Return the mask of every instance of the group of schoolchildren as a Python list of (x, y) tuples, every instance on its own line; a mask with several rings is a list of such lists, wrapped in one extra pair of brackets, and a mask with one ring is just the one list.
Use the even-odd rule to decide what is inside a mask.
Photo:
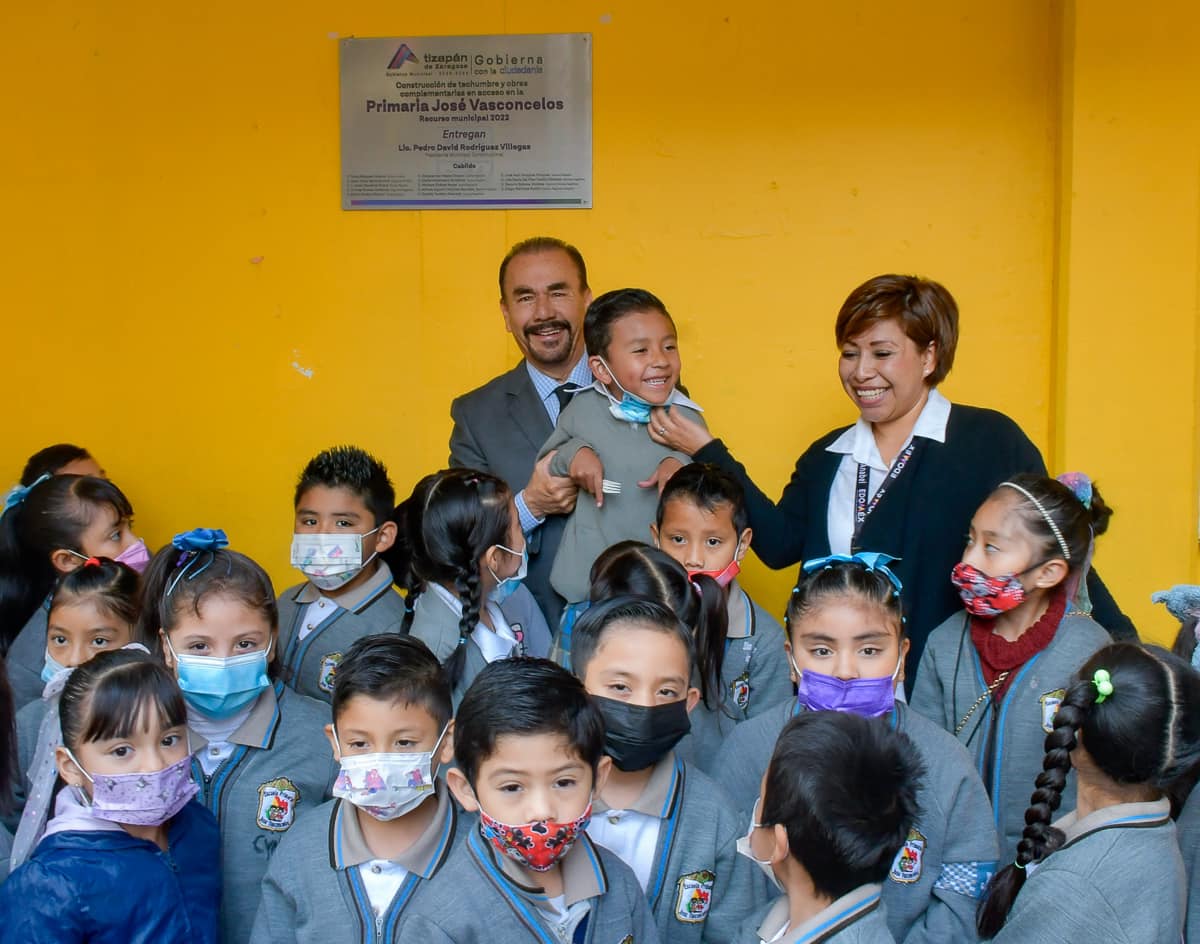
[(650, 298), (631, 312), (589, 311), (584, 327), (597, 385), (577, 392), (545, 450), (582, 489), (551, 578), (570, 607), (552, 628), (521, 581), (529, 560), (511, 488), (487, 473), (455, 468), (424, 477), (398, 506), (385, 467), (361, 448), (332, 447), (311, 460), (297, 482), (291, 560), (306, 579), (276, 596), (266, 572), (216, 529), (186, 530), (152, 556), (131, 531), (132, 504), (83, 449), (55, 446), (34, 456), (0, 516), (0, 621), (15, 712), (13, 759), (0, 764), (0, 788), (10, 785), (11, 874), (0, 886), (0, 941), (455, 942), (796, 944), (1085, 941), (1200, 942), (1200, 790), (1200, 675), (1185, 656), (1111, 639), (1087, 614), (1085, 572), (1109, 511), (1087, 477), (1018, 476), (999, 485), (975, 513), (953, 581), (965, 608), (931, 633), (914, 680), (905, 679), (906, 635), (900, 583), (886, 554), (862, 552), (807, 561), (788, 600), (760, 607), (736, 580), (753, 537), (736, 480), (651, 443), (642, 416), (652, 405), (695, 410), (682, 391), (671, 319)]

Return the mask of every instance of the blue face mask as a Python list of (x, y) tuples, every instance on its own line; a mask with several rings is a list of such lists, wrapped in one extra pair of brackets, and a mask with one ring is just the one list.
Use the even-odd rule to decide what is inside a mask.
[(43, 668), (41, 672), (41, 679), (43, 683), (48, 683), (59, 673), (65, 671), (68, 667), (62, 665), (55, 660), (47, 649), (45, 653), (45, 659)]
[(644, 425), (649, 424), (651, 415), (652, 405), (646, 401), (634, 396), (623, 388), (604, 359), (598, 358), (612, 377), (612, 382), (622, 391), (622, 397), (618, 403), (609, 393), (610, 402), (609, 406), (610, 412), (616, 419)]
[(516, 573), (506, 578), (500, 579), (489, 567), (489, 572), (497, 582), (496, 587), (492, 589), (488, 596), (489, 601), (502, 605), (520, 585), (527, 574), (528, 564), (528, 555), (527, 548), (523, 548), (520, 553), (502, 545), (495, 545), (500, 549), (515, 556), (520, 556), (521, 562)]
[(187, 704), (210, 718), (223, 718), (231, 716), (252, 702), (272, 683), (266, 671), (273, 642), (267, 649), (229, 657), (196, 656), (176, 653), (167, 638), (167, 645), (175, 659), (179, 687)]

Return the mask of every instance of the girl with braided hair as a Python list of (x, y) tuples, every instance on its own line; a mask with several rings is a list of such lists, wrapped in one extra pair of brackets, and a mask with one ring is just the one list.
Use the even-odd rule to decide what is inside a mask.
[[(1099, 650), (1083, 665), (1069, 685), (1046, 741), (1042, 773), (1038, 775), (1015, 860), (994, 877), (978, 915), (979, 934), (1003, 944), (1102, 940), (1115, 944), (1164, 944), (1181, 940), (1186, 896), (1184, 868), (1166, 794), (1173, 780), (1200, 760), (1200, 678), (1186, 663), (1165, 651), (1121, 642)], [(1070, 771), (1075, 770), (1078, 788), (1075, 810), (1053, 822)]]
[(519, 587), (526, 574), (528, 559), (524, 537), (511, 491), (499, 477), (467, 469), (449, 469), (424, 477), (395, 513), (400, 533), (388, 559), (396, 579), (407, 590), (410, 614), (409, 634), (423, 641), (446, 667), (456, 707), (473, 679), (488, 663), (517, 654), (529, 654), (524, 626), (511, 620), (501, 607)]

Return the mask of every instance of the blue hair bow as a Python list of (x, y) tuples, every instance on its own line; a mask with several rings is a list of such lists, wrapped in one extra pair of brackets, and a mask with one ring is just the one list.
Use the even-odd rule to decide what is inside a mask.
[(891, 583), (897, 596), (902, 592), (902, 582), (887, 565), (899, 559), (885, 553), (864, 551), (850, 555), (834, 554), (804, 562), (802, 566), (803, 573), (810, 574), (818, 570), (829, 568), (835, 563), (856, 563), (862, 565), (867, 571), (880, 573)]
[(3, 511), (0, 511), (0, 515), (17, 506), (23, 503), (30, 492), (37, 486), (51, 477), (50, 473), (44, 473), (28, 486), (16, 485), (5, 495), (3, 503)]
[[(191, 580), (203, 573), (211, 564), (215, 558), (215, 552), (228, 546), (229, 542), (224, 531), (220, 529), (194, 528), (189, 531), (176, 534), (172, 540), (172, 546), (181, 551), (175, 566), (179, 571), (172, 580), (165, 591), (165, 596), (169, 597), (180, 581), (185, 578)], [(208, 555), (207, 560), (198, 569), (192, 566), (206, 551)]]

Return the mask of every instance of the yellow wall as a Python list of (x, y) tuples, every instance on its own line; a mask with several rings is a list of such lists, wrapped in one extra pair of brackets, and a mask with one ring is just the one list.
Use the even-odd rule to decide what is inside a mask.
[[(449, 398), (497, 374), (517, 358), (496, 310), (495, 266), (509, 244), (534, 233), (555, 233), (584, 248), (596, 290), (640, 283), (662, 295), (680, 322), (688, 386), (764, 488), (777, 492), (805, 444), (854, 416), (836, 381), (831, 319), (847, 291), (867, 276), (890, 270), (922, 272), (947, 283), (963, 308), (963, 339), (948, 395), (1012, 414), (1058, 467), (1081, 467), (1098, 477), (1119, 514), (1099, 556), (1109, 584), (1142, 627), (1165, 639), (1172, 622), (1146, 602), (1151, 589), (1200, 577), (1196, 543), (1198, 210), (1195, 42), (1200, 13), (1181, 1), (1155, 22), (1113, 1), (1062, 7), (1045, 1), (816, 4), (521, 0), (404, 6), (373, 0), (179, 4), (7, 3), (1, 13), (7, 125), (0, 169), (7, 222), (3, 295), (9, 420), (0, 459), (11, 478), (32, 450), (62, 438), (86, 443), (136, 502), (140, 530), (154, 545), (190, 525), (222, 526), (281, 582), (295, 579), (287, 567), (291, 483), (308, 456), (333, 442), (357, 442), (385, 458), (400, 493), (446, 460)], [(344, 36), (580, 31), (594, 33), (594, 211), (342, 212), (338, 199), (337, 38)], [(777, 609), (791, 578), (753, 568), (750, 590)]]

